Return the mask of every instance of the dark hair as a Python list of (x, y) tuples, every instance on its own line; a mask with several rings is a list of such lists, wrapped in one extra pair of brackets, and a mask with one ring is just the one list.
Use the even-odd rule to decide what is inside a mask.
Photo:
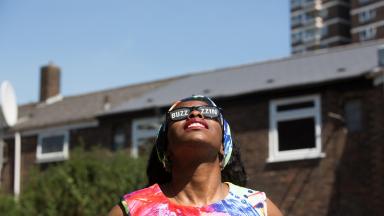
[[(222, 171), (221, 173), (222, 181), (229, 182), (241, 186), (246, 186), (247, 180), (247, 176), (241, 158), (240, 150), (234, 141), (233, 145), (232, 154), (230, 159), (228, 163)], [(161, 184), (170, 182), (172, 177), (171, 173), (166, 171), (159, 159), (157, 153), (156, 144), (152, 148), (149, 159), (148, 158), (147, 170), (148, 186), (156, 183)], [(166, 133), (159, 133), (159, 137), (156, 139), (166, 141)]]

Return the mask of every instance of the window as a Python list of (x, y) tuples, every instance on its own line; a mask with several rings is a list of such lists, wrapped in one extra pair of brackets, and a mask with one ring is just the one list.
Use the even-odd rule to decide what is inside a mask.
[(371, 27), (364, 29), (363, 31), (359, 32), (359, 37), (360, 41), (364, 41), (372, 39), (376, 36), (376, 29)]
[(151, 149), (153, 145), (159, 129), (161, 125), (161, 118), (155, 117), (151, 117), (153, 118), (147, 118), (137, 119), (133, 120), (132, 125), (132, 155), (135, 157), (139, 155), (145, 155), (149, 154)]
[(302, 46), (296, 46), (298, 47), (293, 47), (292, 49), (292, 53), (295, 54), (301, 54), (306, 52), (306, 48)]
[(40, 134), (39, 133), (38, 142), (36, 155), (37, 161), (38, 163), (53, 162), (60, 161), (68, 159), (69, 155), (68, 149), (69, 145), (69, 138), (68, 131), (63, 131), (65, 132), (60, 131), (62, 132), (48, 132)]
[(117, 150), (122, 149), (125, 147), (126, 143), (125, 131), (123, 126), (121, 125), (118, 126), (113, 129), (112, 146), (113, 150)]
[(300, 6), (302, 2), (301, 0), (291, 0), (291, 8), (294, 8)]
[(355, 99), (346, 102), (344, 108), (345, 116), (345, 120), (346, 126), (349, 132), (356, 132), (361, 131), (362, 127), (362, 119), (361, 104), (360, 100)]
[(297, 14), (299, 15), (296, 15), (291, 18), (291, 25), (293, 26), (298, 25), (302, 23), (302, 19), (303, 15), (301, 14)]
[(270, 118), (269, 141), (269, 153), (268, 162), (272, 162), (296, 160), (316, 158), (323, 157), (324, 155), (321, 151), (321, 124), (320, 101), (320, 96), (316, 95), (312, 95), (303, 97), (284, 99), (274, 100), (270, 102)]
[(315, 19), (313, 12), (308, 12), (304, 14), (303, 17), (303, 21), (305, 24), (308, 23), (313, 22)]
[(293, 43), (297, 43), (302, 41), (302, 32), (296, 32), (292, 34), (292, 40), (291, 38), (292, 42)]
[(327, 18), (328, 16), (328, 9), (325, 8), (323, 9), (319, 12), (319, 16), (322, 18)]
[(321, 39), (322, 38), (327, 37), (328, 33), (328, 26), (323, 26), (320, 30)]
[(358, 14), (358, 18), (360, 23), (364, 23), (372, 20), (376, 17), (376, 13), (375, 9), (370, 10), (364, 11)]
[(316, 30), (313, 28), (306, 30), (304, 33), (303, 41), (306, 42), (314, 40), (316, 35)]

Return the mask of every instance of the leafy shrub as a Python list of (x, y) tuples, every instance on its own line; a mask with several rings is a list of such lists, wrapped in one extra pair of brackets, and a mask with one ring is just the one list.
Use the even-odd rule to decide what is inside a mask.
[(15, 200), (13, 196), (6, 194), (0, 194), (0, 212), (5, 213), (6, 213), (7, 216), (16, 216), (21, 215), (20, 209), (18, 204)]
[[(51, 166), (43, 171), (35, 170), (31, 172), (29, 183), (23, 192), (19, 203), (15, 204), (9, 201), (9, 204), (4, 205), (5, 211), (0, 212), (12, 212), (13, 215), (32, 215), (50, 216), (69, 215), (75, 216), (82, 215), (106, 215), (109, 210), (115, 205), (123, 194), (144, 187), (146, 183), (145, 170), (145, 160), (142, 158), (135, 159), (128, 156), (126, 152), (109, 153), (101, 149), (95, 149), (89, 152), (85, 152), (79, 148), (71, 152), (71, 159), (62, 163)], [(3, 200), (4, 199), (0, 199), (0, 204)]]

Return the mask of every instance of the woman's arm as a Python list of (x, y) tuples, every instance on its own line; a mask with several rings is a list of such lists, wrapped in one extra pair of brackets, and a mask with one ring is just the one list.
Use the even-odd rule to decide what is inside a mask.
[(122, 210), (119, 205), (115, 205), (108, 214), (108, 216), (124, 216), (123, 212), (122, 211)]
[(281, 212), (278, 208), (272, 201), (267, 198), (267, 208), (268, 216), (283, 216)]

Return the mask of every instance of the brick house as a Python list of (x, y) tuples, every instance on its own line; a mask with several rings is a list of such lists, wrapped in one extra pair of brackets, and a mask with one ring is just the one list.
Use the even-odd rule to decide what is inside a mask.
[[(163, 80), (81, 95), (55, 99), (48, 104), (46, 99), (37, 103), (20, 106), (21, 118), (14, 129), (22, 132), (22, 183), (27, 177), (27, 171), (30, 166), (68, 159), (72, 147), (82, 144), (86, 146), (101, 145), (112, 150), (122, 148), (128, 148), (132, 155), (145, 154), (149, 149), (165, 111), (174, 100), (194, 94), (202, 94), (213, 97), (224, 110), (225, 117), (231, 124), (235, 140), (240, 146), (248, 177), (248, 186), (263, 191), (279, 206), (286, 215), (380, 215), (384, 210), (384, 114), (384, 75), (383, 70), (384, 62), (383, 40), (357, 44), (309, 53), (275, 60), (220, 69)], [(2, 187), (10, 191), (12, 187), (13, 164), (12, 131), (8, 131), (4, 153), (7, 158), (2, 171)]]

